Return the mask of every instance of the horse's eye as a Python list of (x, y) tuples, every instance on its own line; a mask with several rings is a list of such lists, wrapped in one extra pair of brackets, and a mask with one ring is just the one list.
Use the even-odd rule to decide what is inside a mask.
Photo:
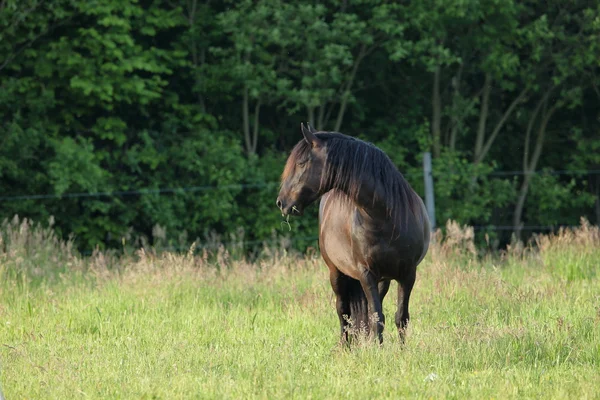
[(310, 159), (305, 159), (305, 160), (298, 162), (297, 165), (301, 167), (305, 166), (309, 160)]

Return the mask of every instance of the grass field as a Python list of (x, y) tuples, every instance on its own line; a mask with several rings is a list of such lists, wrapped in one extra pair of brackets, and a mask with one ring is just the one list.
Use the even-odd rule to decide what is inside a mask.
[(227, 253), (191, 255), (159, 254), (141, 251), (132, 256), (116, 258), (100, 252), (85, 260), (73, 254), (68, 243), (59, 242), (51, 233), (22, 223), (4, 226), (0, 255), (0, 382), (5, 399), (165, 399), (212, 398), (216, 399), (435, 398), (600, 398), (600, 231), (585, 224), (579, 229), (539, 239), (535, 250), (516, 246), (500, 257), (475, 257), (469, 231), (451, 225), (446, 238), (439, 237), (419, 269), (411, 303), (411, 321), (405, 347), (399, 344), (393, 321), (396, 297), (394, 283), (383, 305), (387, 321), (382, 347), (369, 342), (357, 343), (350, 351), (338, 346), (338, 322), (326, 268), (317, 254), (301, 258), (273, 250), (252, 264), (228, 257)]

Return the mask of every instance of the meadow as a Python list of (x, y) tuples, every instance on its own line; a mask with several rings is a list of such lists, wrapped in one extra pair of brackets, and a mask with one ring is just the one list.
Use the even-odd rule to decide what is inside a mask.
[(387, 320), (382, 347), (367, 340), (355, 342), (349, 351), (338, 344), (339, 326), (327, 271), (317, 251), (302, 256), (278, 247), (268, 247), (252, 262), (222, 248), (212, 252), (191, 248), (185, 253), (158, 252), (148, 247), (123, 256), (101, 251), (84, 258), (76, 253), (71, 243), (58, 240), (50, 230), (16, 220), (3, 223), (0, 250), (0, 383), (5, 399), (208, 399), (447, 398), (572, 398), (583, 399), (600, 398), (600, 230), (583, 220), (580, 227), (537, 238), (530, 246), (516, 243), (500, 254), (479, 254), (473, 244), (473, 229), (449, 223), (445, 235), (437, 232), (431, 250), (419, 268), (411, 303), (411, 320), (405, 345), (400, 345), (393, 321), (396, 299), (395, 282), (383, 304)]

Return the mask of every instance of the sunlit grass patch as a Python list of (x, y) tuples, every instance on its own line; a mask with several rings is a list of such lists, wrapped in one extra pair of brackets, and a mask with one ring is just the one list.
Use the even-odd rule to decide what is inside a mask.
[(537, 241), (540, 249), (540, 254), (546, 268), (556, 276), (571, 281), (582, 279), (591, 279), (597, 276), (600, 265), (600, 227), (590, 225), (587, 220), (582, 219), (581, 226), (575, 229), (562, 229), (555, 235), (540, 236)]
[[(528, 398), (595, 398), (600, 388), (600, 284), (595, 273), (571, 279), (555, 266), (583, 252), (580, 271), (593, 270), (599, 260), (595, 227), (583, 226), (577, 230), (539, 238), (539, 248), (510, 249), (501, 257), (480, 257), (469, 248), (470, 235), (460, 228), (437, 241), (419, 269), (411, 303), (411, 319), (405, 345), (401, 345), (392, 319), (396, 309), (395, 283), (383, 303), (387, 322), (383, 345), (359, 340), (349, 349), (339, 345), (339, 327), (326, 267), (317, 255), (300, 258), (275, 250), (253, 262), (230, 256), (222, 249), (220, 255), (192, 252), (158, 254), (147, 248), (122, 258), (99, 252), (88, 258), (78, 257), (65, 247), (54, 249), (46, 243), (18, 238), (10, 243), (41, 243), (49, 255), (44, 274), (29, 267), (43, 264), (28, 257), (35, 252), (24, 245), (3, 247), (0, 264), (4, 274), (0, 287), (0, 380), (5, 398), (297, 398)], [(12, 258), (21, 253), (23, 260)]]

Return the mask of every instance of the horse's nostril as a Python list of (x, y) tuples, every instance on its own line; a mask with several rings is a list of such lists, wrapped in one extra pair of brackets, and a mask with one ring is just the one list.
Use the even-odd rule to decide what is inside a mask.
[(276, 202), (277, 207), (280, 209), (282, 208), (282, 203), (280, 199), (278, 198)]

